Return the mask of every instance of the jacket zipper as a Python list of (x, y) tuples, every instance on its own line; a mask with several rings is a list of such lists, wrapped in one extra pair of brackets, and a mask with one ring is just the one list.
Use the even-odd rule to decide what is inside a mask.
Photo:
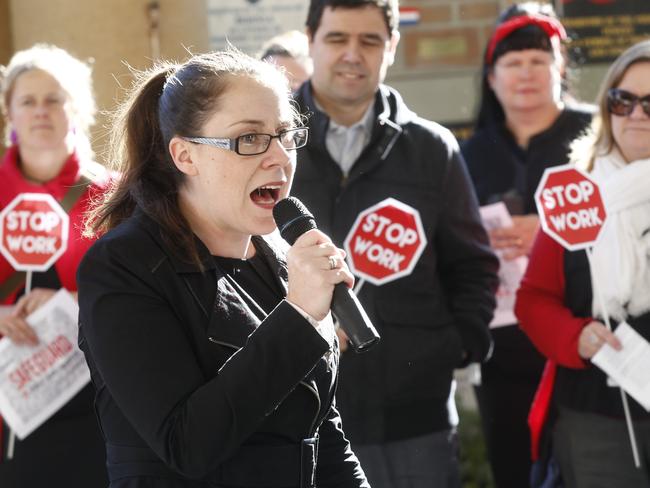
[(315, 433), (315, 427), (321, 407), (321, 403), (320, 398), (317, 391), (310, 385), (303, 381), (298, 382), (312, 392), (315, 398), (317, 403), (317, 407), (315, 416), (314, 416), (308, 431), (308, 437), (313, 437)]

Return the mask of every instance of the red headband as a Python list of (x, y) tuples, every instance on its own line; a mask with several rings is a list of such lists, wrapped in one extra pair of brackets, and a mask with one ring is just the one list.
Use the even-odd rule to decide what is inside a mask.
[(514, 31), (529, 25), (535, 25), (541, 28), (551, 40), (556, 36), (561, 40), (567, 39), (566, 31), (560, 22), (554, 18), (543, 15), (535, 14), (517, 16), (510, 19), (501, 24), (496, 28), (494, 33), (489, 42), (486, 53), (486, 63), (491, 64), (495, 48), (498, 43)]

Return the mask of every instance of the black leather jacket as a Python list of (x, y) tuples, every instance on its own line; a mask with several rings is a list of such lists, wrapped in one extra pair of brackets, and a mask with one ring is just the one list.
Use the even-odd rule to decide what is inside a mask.
[(338, 400), (347, 434), (354, 443), (369, 443), (406, 438), (450, 428), (447, 402), (454, 368), (470, 361), (483, 361), (492, 347), (487, 326), (493, 314), (497, 261), (489, 248), (487, 237), (479, 218), (476, 198), (456, 142), (450, 132), (437, 124), (420, 118), (408, 109), (397, 92), (383, 85), (378, 90), (375, 103), (375, 123), (370, 141), (345, 179), (339, 167), (329, 156), (324, 142), (329, 118), (317, 109), (311, 96), (311, 85), (307, 81), (296, 95), (302, 113), (309, 113), (310, 139), (306, 148), (300, 150), (292, 193), (303, 201), (316, 217), (319, 226), (340, 247), (360, 212), (390, 196), (419, 210), (428, 243), (411, 274), (381, 286), (365, 283), (358, 297), (383, 338), (376, 347), (362, 354), (347, 351), (342, 357)]

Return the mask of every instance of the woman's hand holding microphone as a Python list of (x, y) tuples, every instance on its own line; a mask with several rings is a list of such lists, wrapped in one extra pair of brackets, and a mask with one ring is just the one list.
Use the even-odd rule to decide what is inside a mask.
[(328, 236), (316, 229), (312, 229), (301, 235), (290, 249), (287, 255), (288, 277), (288, 288), (287, 301), (301, 309), (317, 321), (324, 319), (330, 311), (334, 286), (339, 283), (344, 282), (351, 288), (354, 283), (354, 279), (345, 262), (345, 251), (336, 247)]

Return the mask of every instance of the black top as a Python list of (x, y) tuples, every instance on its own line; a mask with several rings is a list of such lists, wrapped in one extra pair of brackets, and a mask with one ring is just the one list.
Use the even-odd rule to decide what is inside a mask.
[(525, 150), (518, 146), (511, 132), (503, 125), (492, 125), (480, 130), (460, 146), (465, 159), (481, 205), (504, 201), (512, 214), (524, 214), (537, 213), (534, 201), (534, 193), (545, 169), (568, 163), (570, 143), (585, 131), (591, 120), (592, 112), (586, 108), (573, 108), (567, 107), (560, 114), (553, 124), (547, 129), (533, 136)]
[[(558, 405), (581, 411), (590, 412), (610, 417), (623, 418), (624, 412), (619, 388), (608, 386), (606, 373), (591, 363), (587, 368), (581, 369), (558, 366), (554, 389), (554, 402)], [(563, 251), (563, 263), (565, 283), (565, 304), (574, 317), (592, 317), (592, 300), (593, 300), (590, 268), (586, 251)], [(646, 340), (650, 340), (650, 311), (638, 316), (628, 316), (625, 321)], [(632, 399), (628, 401), (633, 420), (650, 421), (650, 414), (638, 403)], [(618, 326), (617, 321), (612, 319), (611, 324), (614, 331)]]
[[(294, 307), (282, 300), (268, 315), (262, 311), (272, 304), (259, 303), (252, 307), (253, 298), (240, 292), (241, 285), (224, 272), (197, 238), (197, 248), (202, 267), (178, 257), (161, 236), (163, 229), (139, 211), (99, 239), (86, 254), (78, 270), (80, 313), (79, 345), (86, 357), (96, 392), (96, 408), (106, 443), (110, 488), (142, 488), (152, 486), (168, 488), (205, 488), (217, 486), (266, 488), (312, 486), (311, 481), (305, 479), (315, 475), (315, 484), (324, 488), (360, 488), (368, 486), (340, 426), (341, 421), (334, 403), (334, 384), (338, 369), (338, 350), (335, 344), (328, 369), (322, 357), (331, 351), (330, 346)], [(286, 291), (287, 271), (283, 256), (283, 244), (275, 236), (253, 237), (254, 245), (276, 286), (256, 285), (249, 293), (261, 293), (276, 304), (275, 287)], [(305, 441), (318, 435), (320, 439), (318, 454)], [(253, 277), (251, 270), (233, 275)]]
[(242, 259), (213, 256), (213, 260), (246, 301), (248, 306), (257, 314), (261, 312), (260, 316), (261, 320), (272, 311), (283, 298), (283, 292), (278, 285), (268, 264), (259, 252), (249, 259)]
[[(593, 112), (587, 108), (572, 108), (566, 107), (549, 128), (531, 137), (527, 148), (523, 149), (517, 143), (512, 134), (503, 124), (488, 126), (478, 131), (461, 146), (480, 204), (484, 205), (503, 201), (512, 215), (537, 213), (534, 201), (534, 194), (545, 169), (550, 167), (569, 163), (569, 144), (587, 129)], [(482, 372), (484, 380), (489, 380), (492, 375), (501, 375), (517, 381), (524, 381), (537, 384), (546, 360), (518, 327), (503, 327), (491, 330), (495, 344), (493, 356)]]

